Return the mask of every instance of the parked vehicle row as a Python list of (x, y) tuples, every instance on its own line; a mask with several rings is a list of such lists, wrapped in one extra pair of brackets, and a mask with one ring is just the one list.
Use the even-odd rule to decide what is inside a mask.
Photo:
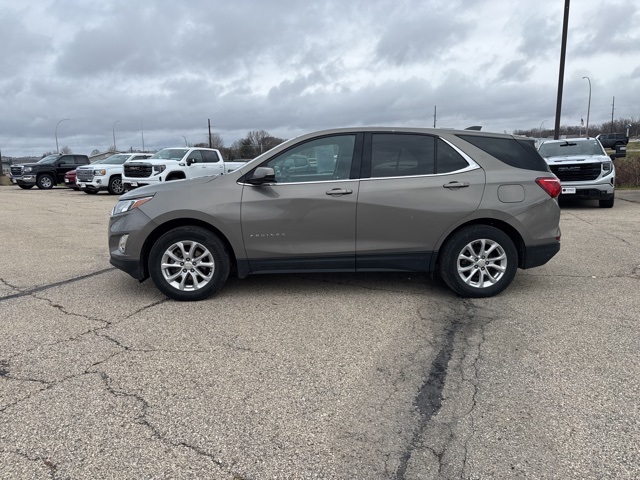
[[(159, 290), (175, 300), (203, 300), (221, 289), (233, 268), (240, 278), (259, 273), (389, 271), (437, 272), (451, 289), (465, 297), (485, 297), (501, 293), (512, 281), (518, 268), (530, 268), (545, 264), (560, 250), (559, 207), (560, 182), (530, 142), (508, 135), (469, 131), (373, 127), (328, 130), (305, 135), (285, 142), (225, 175), (189, 179), (179, 182), (159, 182), (124, 193), (112, 210), (108, 234), (111, 263), (141, 282), (150, 277)], [(159, 175), (164, 171), (149, 162), (146, 172)], [(125, 165), (125, 179), (130, 177)]]
[(228, 173), (242, 166), (245, 162), (225, 162), (217, 149), (199, 148), (168, 148), (159, 151), (153, 155), (149, 153), (119, 153), (90, 164), (87, 156), (81, 155), (51, 155), (34, 164), (17, 165), (11, 167), (11, 181), (25, 189), (29, 189), (36, 185), (42, 189), (48, 189), (59, 183), (64, 183), (67, 187), (83, 191), (88, 194), (95, 194), (104, 189), (114, 195), (120, 195), (127, 190), (146, 185), (175, 180)]

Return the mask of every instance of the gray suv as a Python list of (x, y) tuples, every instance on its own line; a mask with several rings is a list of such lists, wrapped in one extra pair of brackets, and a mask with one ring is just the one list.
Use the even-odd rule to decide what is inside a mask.
[(175, 300), (203, 300), (222, 288), (233, 266), (240, 278), (256, 273), (400, 271), (437, 272), (451, 289), (464, 297), (486, 297), (500, 293), (512, 282), (518, 268), (532, 268), (546, 263), (560, 250), (559, 209), (557, 201), (561, 185), (530, 142), (507, 135), (470, 131), (372, 127), (328, 130), (290, 139), (231, 173), (143, 187), (123, 195), (112, 210), (108, 238), (111, 263), (142, 282), (150, 276), (159, 290)]

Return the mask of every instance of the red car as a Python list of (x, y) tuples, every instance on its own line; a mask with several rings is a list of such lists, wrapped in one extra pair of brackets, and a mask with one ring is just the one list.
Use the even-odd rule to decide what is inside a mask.
[(66, 173), (64, 179), (64, 183), (66, 187), (71, 188), (75, 190), (79, 190), (79, 188), (76, 184), (76, 171), (75, 169)]

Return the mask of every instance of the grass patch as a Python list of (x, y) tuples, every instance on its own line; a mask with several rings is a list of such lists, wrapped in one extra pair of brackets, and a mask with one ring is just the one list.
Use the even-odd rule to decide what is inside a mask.
[(640, 188), (640, 152), (634, 151), (632, 152), (627, 152), (627, 156), (622, 158), (617, 158), (614, 162), (616, 173), (616, 188)]

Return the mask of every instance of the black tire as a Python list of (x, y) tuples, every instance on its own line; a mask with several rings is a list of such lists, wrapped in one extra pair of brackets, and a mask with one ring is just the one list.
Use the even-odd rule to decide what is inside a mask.
[(615, 194), (611, 196), (611, 198), (604, 200), (599, 200), (599, 207), (602, 208), (611, 208), (614, 206), (615, 198)]
[[(203, 228), (194, 226), (187, 226), (174, 228), (160, 237), (152, 247), (149, 256), (149, 271), (152, 281), (160, 291), (170, 298), (179, 301), (196, 301), (206, 299), (220, 290), (226, 281), (230, 270), (230, 262), (229, 255), (222, 241), (213, 233)], [(199, 265), (200, 260), (194, 263), (191, 254), (208, 265)]]
[(40, 189), (52, 189), (55, 184), (55, 182), (52, 176), (48, 174), (43, 174), (39, 176), (38, 177), (36, 183), (37, 187)]
[(84, 189), (83, 192), (87, 194), (91, 194), (91, 195), (99, 193), (98, 192), (98, 190), (86, 189)]
[(17, 185), (22, 189), (28, 189), (26, 190), (33, 188), (34, 185)]
[(494, 227), (483, 225), (472, 225), (455, 232), (446, 242), (441, 251), (440, 260), (440, 275), (448, 286), (454, 291), (463, 297), (476, 298), (482, 298), (496, 295), (506, 289), (510, 284), (515, 276), (518, 266), (518, 255), (515, 245), (509, 236), (502, 231)]
[(116, 176), (112, 176), (109, 182), (108, 189), (109, 194), (114, 195), (121, 195), (125, 192), (124, 185), (120, 176), (114, 175)]

